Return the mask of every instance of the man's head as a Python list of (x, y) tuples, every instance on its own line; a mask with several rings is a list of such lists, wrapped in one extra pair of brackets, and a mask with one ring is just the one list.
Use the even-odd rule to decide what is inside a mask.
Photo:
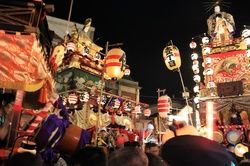
[(161, 155), (165, 162), (169, 164), (171, 166), (181, 166), (185, 165), (200, 166), (200, 165), (205, 166), (228, 166), (235, 165), (236, 161), (234, 157), (227, 151), (225, 147), (218, 143), (201, 136), (183, 135), (184, 136), (179, 136), (172, 138), (166, 142), (164, 144), (161, 150)]
[(146, 143), (145, 146), (145, 152), (153, 154), (157, 156), (159, 156), (159, 148), (157, 144), (155, 143)]
[(110, 154), (109, 158), (108, 163), (109, 166), (128, 166), (126, 165), (133, 166), (148, 166), (148, 159), (146, 155), (141, 149), (133, 147), (124, 147)]

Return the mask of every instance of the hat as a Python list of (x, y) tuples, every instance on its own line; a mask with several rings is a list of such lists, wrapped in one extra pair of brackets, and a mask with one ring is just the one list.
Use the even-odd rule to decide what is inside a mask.
[(170, 165), (173, 166), (201, 166), (199, 165), (206, 166), (227, 166), (236, 165), (236, 161), (231, 154), (227, 151), (225, 147), (218, 143), (201, 136), (185, 135), (181, 136), (177, 136), (169, 140), (163, 145), (161, 154), (163, 159)]

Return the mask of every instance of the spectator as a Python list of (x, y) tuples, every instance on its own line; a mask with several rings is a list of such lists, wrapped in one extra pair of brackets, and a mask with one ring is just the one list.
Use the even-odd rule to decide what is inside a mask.
[(167, 165), (160, 157), (155, 155), (151, 153), (146, 153), (146, 154), (148, 158), (148, 162), (149, 160), (148, 166), (167, 166)]
[(40, 156), (33, 154), (29, 152), (23, 152), (21, 153), (17, 153), (15, 154), (8, 160), (6, 165), (9, 166), (18, 166), (16, 165), (25, 166), (42, 166), (43, 164), (43, 162)]
[(165, 162), (169, 164), (171, 166), (206, 166), (232, 166), (237, 164), (236, 160), (232, 156), (226, 149), (225, 147), (214, 141), (213, 141), (201, 136), (185, 135), (181, 135), (183, 136), (179, 136), (172, 138), (166, 142), (165, 143), (162, 148), (161, 155)]
[(107, 166), (107, 155), (103, 147), (98, 147), (86, 146), (77, 152), (75, 156), (73, 158), (73, 165), (86, 166)]
[(155, 154), (153, 155), (159, 156), (159, 148), (157, 144), (155, 143), (146, 143), (145, 146), (145, 152), (148, 153)]
[(243, 160), (240, 161), (239, 166), (250, 166), (250, 152), (247, 152), (243, 154)]
[(146, 155), (141, 149), (133, 147), (126, 147), (119, 149), (116, 151), (110, 154), (110, 155), (108, 163), (109, 166), (148, 166), (148, 159)]

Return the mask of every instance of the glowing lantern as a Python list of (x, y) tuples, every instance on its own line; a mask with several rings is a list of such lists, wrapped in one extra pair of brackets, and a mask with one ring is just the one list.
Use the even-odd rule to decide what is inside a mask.
[(195, 85), (197, 86), (194, 86), (193, 90), (195, 93), (199, 93), (200, 92), (199, 87), (199, 85)]
[(163, 57), (166, 65), (169, 70), (175, 70), (179, 68), (180, 68), (181, 64), (181, 60), (179, 50), (176, 46), (172, 45), (168, 45), (170, 46), (166, 46), (163, 51)]
[(210, 54), (211, 50), (211, 48), (209, 47), (204, 47), (203, 50), (203, 54), (205, 55)]
[(243, 157), (243, 154), (249, 151), (248, 147), (244, 145), (241, 143), (240, 143), (236, 145), (235, 148), (235, 152), (236, 156), (241, 157)]
[(150, 109), (146, 109), (143, 111), (144, 115), (144, 116), (149, 117), (151, 114), (151, 110)]
[(208, 44), (209, 42), (209, 38), (207, 37), (203, 37), (202, 40), (203, 45), (204, 44)]
[(197, 60), (198, 58), (198, 54), (196, 53), (192, 53), (191, 56), (192, 61), (193, 60)]
[(105, 58), (105, 72), (109, 78), (110, 77), (112, 79), (119, 79), (123, 77), (125, 69), (126, 63), (126, 57), (125, 53), (122, 49), (116, 48), (112, 48), (114, 49), (109, 50), (106, 57)]
[(70, 43), (67, 43), (66, 50), (69, 51), (70, 51), (74, 52), (76, 49), (76, 44), (72, 42), (68, 42)]
[(125, 68), (124, 75), (129, 76), (131, 72), (130, 69), (126, 69)]
[(209, 66), (212, 62), (212, 58), (210, 57), (206, 57), (205, 60), (205, 64)]
[(68, 100), (69, 104), (76, 104), (78, 100), (78, 99), (77, 95), (74, 93), (73, 93), (68, 96)]
[(192, 41), (189, 45), (191, 49), (195, 49), (197, 46), (196, 42)]
[(158, 99), (158, 106), (159, 116), (163, 118), (166, 118), (167, 117), (169, 112), (170, 112), (171, 106), (171, 100), (169, 96), (165, 95), (164, 96), (160, 96)]
[(213, 75), (213, 69), (211, 68), (207, 68), (206, 71), (206, 75), (210, 76)]
[(250, 29), (245, 29), (242, 31), (242, 35), (240, 35), (244, 38), (250, 37)]
[(197, 75), (197, 74), (193, 76), (193, 80), (197, 83), (198, 83), (202, 80), (201, 79), (200, 75)]

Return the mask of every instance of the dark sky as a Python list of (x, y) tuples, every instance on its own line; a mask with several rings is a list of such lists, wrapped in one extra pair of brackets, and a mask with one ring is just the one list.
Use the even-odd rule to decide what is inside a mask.
[[(124, 44), (121, 48), (126, 52), (127, 58), (127, 63), (130, 67), (132, 80), (138, 81), (141, 88), (141, 101), (149, 103), (156, 102), (157, 96), (157, 88), (166, 89), (166, 94), (180, 98), (182, 90), (179, 76), (177, 72), (169, 71), (163, 62), (162, 51), (168, 41), (172, 40), (174, 44), (179, 48), (181, 54), (182, 62), (181, 69), (185, 86), (192, 91), (194, 84), (192, 77), (194, 76), (191, 68), (192, 62), (190, 56), (191, 52), (189, 45), (192, 37), (206, 33), (207, 31), (206, 19), (213, 13), (213, 9), (207, 12), (207, 7), (211, 6), (211, 0), (181, 0), (163, 1), (117, 0), (88, 0), (74, 0), (73, 5), (71, 20), (82, 24), (86, 18), (92, 18), (92, 24), (95, 28), (95, 39), (99, 39), (95, 43), (105, 48), (106, 41), (113, 43), (121, 42)], [(221, 6), (221, 10), (231, 13), (234, 17), (237, 32), (236, 38), (245, 24), (250, 26), (250, 12), (249, 8), (250, 0), (228, 0), (223, 3), (229, 7)], [(70, 0), (56, 0), (48, 2), (55, 4), (55, 11), (52, 15), (64, 19), (68, 19), (70, 4)]]

